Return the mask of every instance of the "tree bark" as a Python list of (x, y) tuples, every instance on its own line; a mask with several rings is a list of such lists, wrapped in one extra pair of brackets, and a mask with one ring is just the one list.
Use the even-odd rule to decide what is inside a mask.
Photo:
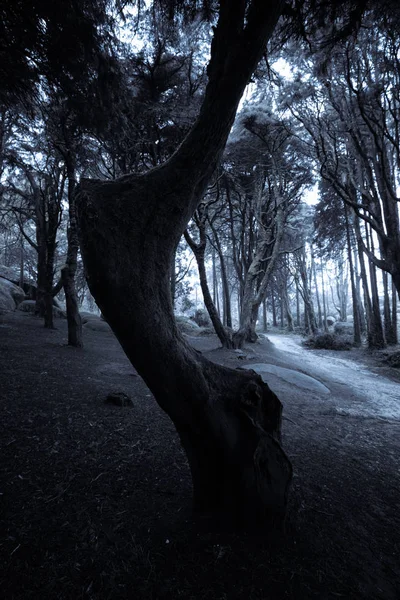
[(221, 154), (234, 119), (239, 100), (280, 13), (282, 2), (267, 3), (253, 0), (245, 24), (244, 3), (236, 1), (220, 4), (220, 17), (214, 36), (208, 73), (209, 81), (199, 118), (180, 147), (167, 163), (141, 176), (128, 175), (112, 182), (82, 181), (79, 208), (81, 247), (91, 292), (130, 360), (174, 423), (186, 452), (192, 473), (195, 512), (223, 521), (233, 527), (250, 525), (263, 526), (270, 519), (284, 514), (292, 470), (291, 465), (280, 445), (281, 404), (261, 378), (252, 372), (239, 372), (211, 363), (187, 344), (177, 329), (172, 310), (169, 277), (172, 252), (202, 196)]

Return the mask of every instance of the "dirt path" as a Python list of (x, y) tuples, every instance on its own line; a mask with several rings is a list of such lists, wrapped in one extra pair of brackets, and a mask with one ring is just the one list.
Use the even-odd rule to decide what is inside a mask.
[[(351, 353), (342, 352), (340, 356), (336, 356), (334, 352), (310, 351), (301, 346), (301, 338), (293, 336), (269, 335), (268, 338), (276, 350), (272, 355), (276, 361), (284, 362), (286, 366), (312, 376), (329, 388), (332, 398), (327, 398), (327, 402), (331, 402), (341, 414), (350, 414), (356, 416), (392, 419), (400, 420), (400, 387), (399, 383), (388, 378), (372, 370), (367, 366), (350, 359)], [(350, 355), (349, 358), (345, 358), (346, 354)]]
[[(274, 540), (236, 535), (200, 533), (190, 521), (191, 484), (189, 471), (175, 431), (125, 357), (111, 332), (86, 331), (83, 352), (66, 347), (66, 322), (57, 322), (57, 331), (45, 331), (39, 321), (25, 314), (13, 314), (0, 320), (0, 591), (5, 600), (76, 600), (162, 599), (205, 600), (327, 600), (341, 598), (353, 600), (399, 600), (400, 580), (399, 456), (400, 420), (361, 411), (364, 403), (376, 407), (374, 394), (366, 400), (360, 394), (387, 382), (372, 376), (361, 390), (365, 373), (346, 365), (336, 355), (317, 364), (328, 372), (316, 370), (316, 354), (289, 344), (284, 351), (266, 340), (242, 354), (218, 350), (215, 338), (199, 338), (193, 343), (211, 359), (235, 368), (259, 363), (305, 370), (331, 388), (328, 394), (315, 393), (270, 374), (269, 381), (284, 403), (284, 446), (294, 464), (295, 473), (286, 536)], [(121, 390), (133, 398), (133, 409), (104, 404), (105, 395), (112, 390)], [(357, 406), (357, 414), (347, 408)]]

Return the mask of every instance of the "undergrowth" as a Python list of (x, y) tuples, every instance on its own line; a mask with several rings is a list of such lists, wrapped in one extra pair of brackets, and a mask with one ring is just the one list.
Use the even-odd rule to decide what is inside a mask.
[(308, 348), (315, 349), (322, 349), (339, 351), (344, 350), (349, 350), (353, 347), (353, 342), (351, 336), (345, 335), (341, 335), (330, 333), (323, 333), (310, 337), (302, 342), (302, 345)]

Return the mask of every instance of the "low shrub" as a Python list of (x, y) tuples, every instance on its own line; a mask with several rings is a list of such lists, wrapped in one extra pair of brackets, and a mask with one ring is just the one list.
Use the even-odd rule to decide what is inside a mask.
[(310, 337), (306, 340), (302, 342), (305, 347), (315, 349), (323, 349), (339, 351), (344, 350), (349, 350), (353, 347), (353, 342), (351, 337), (347, 335), (340, 335), (329, 333), (323, 333)]
[(400, 368), (400, 351), (394, 351), (396, 352), (388, 353), (383, 360), (383, 362), (394, 368)]

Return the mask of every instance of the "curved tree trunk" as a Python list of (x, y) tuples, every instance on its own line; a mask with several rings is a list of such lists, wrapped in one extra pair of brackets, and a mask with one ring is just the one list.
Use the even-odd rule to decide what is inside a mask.
[(186, 452), (192, 473), (195, 511), (236, 527), (246, 525), (262, 526), (270, 519), (284, 514), (292, 470), (291, 464), (280, 445), (281, 403), (260, 377), (251, 372), (230, 370), (210, 362), (188, 345), (177, 330), (172, 309), (169, 278), (172, 253), (202, 197), (223, 150), (243, 91), (261, 55), (265, 42), (273, 30), (283, 3), (253, 0), (246, 16), (241, 0), (220, 3), (220, 17), (214, 36), (208, 73), (209, 82), (198, 120), (175, 154), (163, 165), (142, 176), (127, 175), (113, 182), (82, 181), (79, 205), (81, 248), (91, 292), (130, 360), (174, 423)]
[(168, 223), (162, 217), (154, 218), (154, 202), (136, 203), (138, 197), (155, 198), (150, 181), (142, 186), (139, 182), (134, 192), (125, 193), (123, 183), (103, 183), (85, 182), (85, 196), (82, 200), (81, 217), (82, 248), (91, 292), (130, 360), (141, 375), (159, 403), (175, 424), (188, 458), (192, 474), (195, 512), (234, 527), (252, 525), (261, 526), (271, 519), (283, 516), (291, 477), (291, 465), (280, 445), (281, 403), (260, 377), (251, 372), (231, 370), (212, 363), (188, 345), (178, 331), (173, 316), (169, 282), (171, 246), (167, 238), (160, 235)]
[(205, 265), (206, 236), (205, 231), (205, 222), (198, 224), (200, 232), (200, 243), (196, 244), (189, 234), (187, 230), (184, 233), (185, 239), (192, 251), (196, 259), (199, 275), (200, 284), (203, 295), (205, 305), (209, 316), (211, 320), (216, 333), (223, 347), (232, 348), (232, 335), (230, 331), (225, 328), (220, 318), (216, 307), (212, 299), (208, 284)]

